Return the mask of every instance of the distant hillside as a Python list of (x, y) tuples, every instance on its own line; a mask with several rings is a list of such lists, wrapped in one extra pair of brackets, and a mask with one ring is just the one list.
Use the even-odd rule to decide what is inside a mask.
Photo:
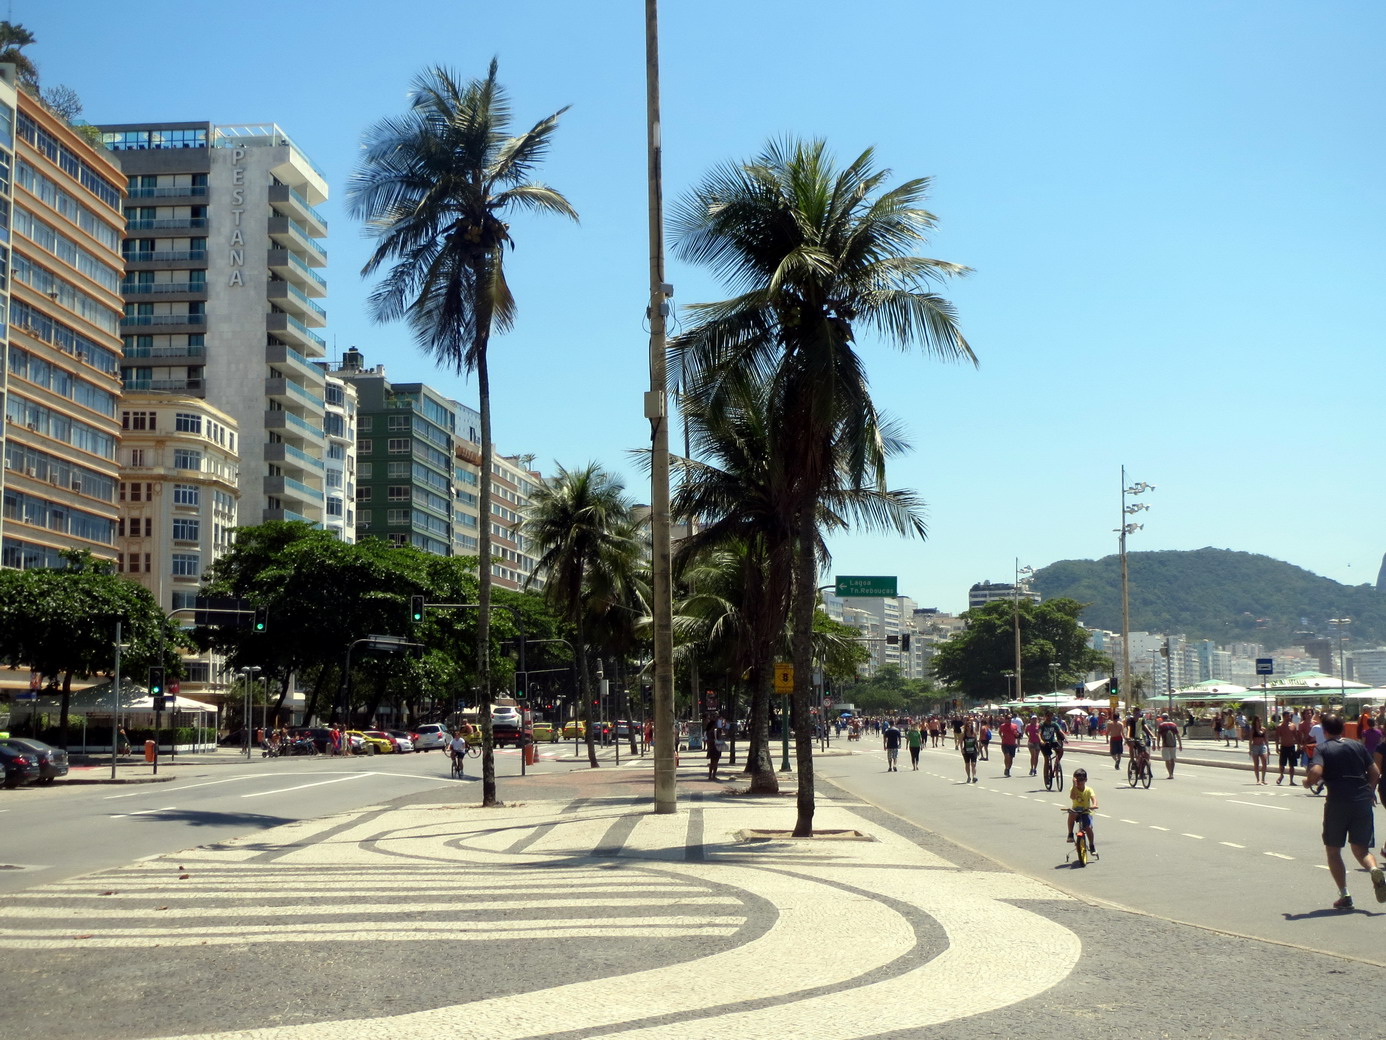
[[(1220, 644), (1242, 640), (1258, 642), (1269, 648), (1301, 644), (1296, 634), (1306, 629), (1318, 635), (1334, 635), (1327, 618), (1350, 617), (1353, 623), (1343, 633), (1357, 647), (1386, 645), (1386, 596), (1371, 585), (1347, 586), (1266, 556), (1207, 548), (1194, 551), (1133, 552), (1128, 554), (1130, 621), (1132, 631), (1164, 632), (1211, 639)], [(1064, 595), (1089, 605), (1081, 620), (1090, 627), (1121, 630), (1120, 559), (1115, 555), (1096, 560), (1062, 560), (1036, 572), (1033, 584), (1045, 599)]]

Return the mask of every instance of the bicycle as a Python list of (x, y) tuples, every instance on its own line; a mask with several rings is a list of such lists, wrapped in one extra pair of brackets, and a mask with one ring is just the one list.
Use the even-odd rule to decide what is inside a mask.
[(1074, 848), (1072, 853), (1066, 854), (1065, 863), (1069, 862), (1072, 856), (1076, 855), (1078, 867), (1085, 867), (1090, 859), (1100, 858), (1092, 847), (1093, 841), (1092, 821), (1090, 812), (1066, 806), (1060, 810), (1076, 817), (1077, 824), (1074, 829)]
[(469, 758), (477, 758), (480, 753), (480, 748), (470, 744), (463, 753), (450, 752), (450, 776), (455, 779), (464, 777), (464, 759)]
[(1127, 780), (1130, 787), (1134, 788), (1140, 785), (1145, 789), (1149, 789), (1153, 778), (1149, 752), (1143, 743), (1134, 743), (1131, 749), (1127, 770)]
[(1050, 753), (1045, 755), (1044, 778), (1046, 790), (1064, 790), (1064, 776), (1062, 768), (1062, 748), (1055, 748)]

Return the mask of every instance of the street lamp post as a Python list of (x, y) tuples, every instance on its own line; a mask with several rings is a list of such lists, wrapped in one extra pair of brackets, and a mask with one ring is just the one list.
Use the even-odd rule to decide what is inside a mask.
[(1328, 619), (1328, 623), (1334, 626), (1337, 636), (1340, 684), (1340, 704), (1345, 710), (1346, 706), (1346, 682), (1345, 663), (1343, 647), (1343, 628), (1352, 623), (1352, 619), (1347, 617)]
[(1016, 671), (1008, 669), (1002, 671), (1001, 674), (1007, 681), (1008, 697), (1011, 701), (1019, 700), (1014, 695), (1014, 680), (1016, 677)]
[(1128, 522), (1128, 517), (1149, 508), (1145, 503), (1126, 504), (1128, 496), (1136, 496), (1155, 489), (1155, 485), (1139, 482), (1127, 487), (1124, 465), (1121, 469), (1122, 496), (1121, 505), (1121, 525), (1117, 530), (1119, 538), (1122, 614), (1122, 655), (1121, 688), (1126, 691), (1129, 699), (1134, 702), (1130, 692), (1130, 666), (1129, 643), (1130, 628), (1129, 609), (1129, 583), (1127, 553), (1127, 536), (1142, 528), (1143, 524)]
[(1013, 617), (1015, 672), (1015, 681), (1014, 700), (1020, 700), (1023, 695), (1022, 652), (1020, 617), (1018, 602), (1022, 575), (1031, 575), (1035, 572), (1032, 566), (1021, 567), (1017, 557), (1015, 563), (1015, 579), (1013, 585)]
[(244, 700), (243, 727), (243, 742), (245, 755), (249, 761), (252, 754), (250, 736), (250, 731), (252, 708), (252, 687), (254, 676), (261, 672), (261, 668), (257, 666), (246, 666), (239, 670), (243, 678)]
[(1055, 662), (1050, 662), (1048, 668), (1051, 679), (1051, 692), (1058, 692), (1058, 684), (1057, 679), (1061, 666)]

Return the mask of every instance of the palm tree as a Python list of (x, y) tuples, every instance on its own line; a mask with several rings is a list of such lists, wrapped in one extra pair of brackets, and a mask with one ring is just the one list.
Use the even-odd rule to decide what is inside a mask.
[(418, 342), (443, 365), (459, 373), (475, 371), (478, 383), (482, 467), (480, 494), (477, 672), (483, 728), (483, 805), (497, 805), (490, 725), (491, 494), (491, 408), (488, 349), (492, 332), (511, 329), (517, 309), (504, 275), (504, 256), (513, 243), (504, 216), (514, 210), (557, 214), (576, 220), (578, 215), (562, 194), (531, 178), (547, 151), (563, 108), (514, 137), (509, 135), (511, 115), (506, 92), (496, 83), (497, 63), (493, 58), (486, 78), (463, 84), (444, 67), (429, 68), (414, 81), (410, 109), (402, 116), (383, 119), (366, 131), (364, 152), (348, 187), (353, 213), (364, 220), (377, 245), (361, 274), (367, 277), (388, 264), (388, 271), (370, 298), (376, 321), (407, 320)]
[(795, 553), (791, 608), (799, 775), (797, 835), (811, 835), (814, 804), (809, 714), (811, 635), (820, 557), (818, 535), (820, 505), (830, 491), (884, 487), (885, 444), (863, 364), (855, 348), (858, 327), (877, 333), (901, 350), (917, 344), (938, 357), (975, 362), (950, 303), (931, 289), (938, 282), (967, 270), (959, 265), (909, 254), (935, 224), (934, 216), (921, 207), (929, 182), (920, 178), (886, 189), (887, 170), (878, 170), (870, 148), (839, 170), (823, 141), (774, 141), (753, 161), (718, 166), (692, 191), (676, 212), (673, 236), (682, 259), (711, 265), (736, 295), (727, 300), (694, 306), (695, 325), (673, 345), (673, 371), (689, 393), (718, 406), (749, 372), (769, 384), (767, 423), (781, 431)]
[(591, 711), (589, 650), (594, 632), (599, 629), (610, 638), (605, 619), (614, 612), (631, 611), (635, 597), (636, 571), (642, 550), (639, 528), (622, 483), (594, 462), (572, 472), (560, 466), (556, 475), (544, 481), (532, 498), (522, 531), (540, 553), (530, 580), (542, 576), (544, 599), (572, 625), (574, 631), (590, 765), (597, 767)]

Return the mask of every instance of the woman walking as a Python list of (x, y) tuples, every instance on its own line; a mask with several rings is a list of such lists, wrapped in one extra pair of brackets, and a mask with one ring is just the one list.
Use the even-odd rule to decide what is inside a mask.
[(965, 767), (965, 783), (977, 783), (976, 771), (978, 756), (979, 742), (975, 725), (972, 719), (967, 719), (963, 726), (959, 743)]
[(1263, 727), (1259, 716), (1251, 715), (1249, 721), (1249, 748), (1253, 766), (1253, 771), (1256, 783), (1260, 785), (1267, 785), (1269, 743), (1268, 736)]

